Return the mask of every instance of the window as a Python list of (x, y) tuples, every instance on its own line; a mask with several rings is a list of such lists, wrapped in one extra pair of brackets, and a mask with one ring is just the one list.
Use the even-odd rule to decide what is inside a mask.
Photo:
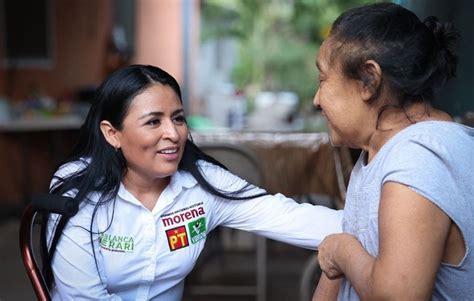
[(33, 1), (25, 0), (0, 0), (0, 5), (3, 5), (4, 16), (2, 16), (3, 20), (4, 31), (3, 38), (5, 42), (3, 44), (5, 48), (3, 49), (4, 57), (4, 66), (8, 68), (25, 67), (29, 68), (34, 67), (42, 68), (51, 66), (52, 62), (52, 17), (51, 0), (37, 0)]

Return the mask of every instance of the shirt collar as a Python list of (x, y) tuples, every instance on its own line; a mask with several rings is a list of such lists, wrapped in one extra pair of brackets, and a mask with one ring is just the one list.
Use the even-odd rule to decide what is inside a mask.
[[(183, 189), (188, 189), (196, 185), (197, 185), (197, 180), (188, 172), (179, 170), (171, 176), (170, 182), (168, 187), (171, 191), (173, 198), (180, 194)], [(128, 201), (135, 204), (139, 205), (140, 203), (131, 193), (127, 191), (122, 182), (121, 182), (119, 187), (118, 196), (124, 200)]]
[(197, 185), (197, 180), (188, 172), (182, 170), (178, 170), (174, 175), (172, 175), (169, 185), (173, 194), (173, 196), (177, 196), (183, 189), (188, 189), (196, 185)]

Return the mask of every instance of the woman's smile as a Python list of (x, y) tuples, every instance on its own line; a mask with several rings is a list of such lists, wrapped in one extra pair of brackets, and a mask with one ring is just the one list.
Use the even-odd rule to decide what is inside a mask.
[(157, 153), (160, 157), (160, 158), (164, 159), (168, 161), (175, 161), (180, 159), (179, 152), (179, 147), (168, 147), (158, 151)]

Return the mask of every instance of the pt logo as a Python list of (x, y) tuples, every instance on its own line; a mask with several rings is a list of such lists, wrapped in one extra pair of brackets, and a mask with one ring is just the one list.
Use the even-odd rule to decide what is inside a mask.
[(167, 236), (170, 249), (170, 251), (174, 251), (181, 248), (187, 247), (189, 244), (185, 226), (181, 226), (166, 231)]
[(191, 242), (194, 244), (203, 239), (206, 237), (206, 222), (205, 217), (201, 217), (195, 221), (189, 223), (188, 226), (189, 234), (190, 232)]

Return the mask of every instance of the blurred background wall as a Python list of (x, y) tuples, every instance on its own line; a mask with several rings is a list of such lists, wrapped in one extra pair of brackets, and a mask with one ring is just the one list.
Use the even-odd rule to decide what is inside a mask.
[[(2, 50), (0, 74), (2, 81), (0, 93), (13, 101), (24, 99), (31, 93), (43, 93), (59, 98), (83, 85), (92, 84), (102, 79), (106, 69), (105, 60), (107, 43), (103, 42), (108, 39), (112, 23), (112, 14), (109, 1), (38, 0), (44, 5), (37, 5), (34, 10), (27, 7), (31, 1), (2, 1), (4, 12), (2, 25), (8, 27), (3, 30)], [(36, 51), (26, 49), (36, 45), (41, 44)], [(42, 30), (33, 30), (39, 26)], [(33, 42), (25, 44), (24, 40)]]
[(10, 101), (17, 101), (27, 98), (33, 93), (44, 93), (60, 101), (84, 87), (97, 85), (112, 71), (124, 65), (132, 63), (144, 63), (160, 66), (168, 71), (182, 83), (187, 79), (186, 86), (191, 84), (192, 69), (183, 64), (188, 63), (198, 47), (199, 27), (199, 1), (185, 0), (176, 1), (172, 0), (86, 0), (82, 1), (68, 0), (20, 0), (16, 1), (0, 0), (1, 15), (0, 80), (0, 95), (8, 97)]
[[(377, 1), (357, 0), (278, 0), (256, 1), (221, 0), (0, 0), (0, 180), (0, 204), (14, 203), (31, 192), (45, 190), (55, 166), (69, 152), (92, 99), (94, 90), (109, 73), (125, 65), (136, 63), (157, 65), (171, 73), (180, 83), (190, 126), (195, 130), (316, 132), (325, 130), (324, 118), (313, 110), (312, 98), (317, 88), (317, 71), (313, 63), (320, 43), (326, 36), (333, 20), (343, 11), (354, 6)], [(473, 63), (474, 37), (472, 22), (474, 12), (472, 0), (395, 0), (400, 4), (414, 10), (422, 19), (429, 15), (438, 15), (441, 20), (453, 21), (460, 29), (463, 37), (458, 75), (441, 93), (437, 104), (461, 121), (474, 110)], [(37, 131), (39, 125), (45, 126), (43, 130)]]
[(457, 71), (457, 78), (449, 82), (444, 90), (442, 90), (440, 95), (437, 99), (436, 105), (455, 116), (464, 116), (467, 112), (474, 111), (474, 90), (473, 86), (474, 70), (474, 26), (473, 22), (474, 18), (474, 2), (465, 0), (404, 0), (399, 3), (413, 10), (422, 19), (432, 15), (436, 16), (442, 21), (452, 21), (460, 31), (462, 39), (461, 44), (459, 65)]

